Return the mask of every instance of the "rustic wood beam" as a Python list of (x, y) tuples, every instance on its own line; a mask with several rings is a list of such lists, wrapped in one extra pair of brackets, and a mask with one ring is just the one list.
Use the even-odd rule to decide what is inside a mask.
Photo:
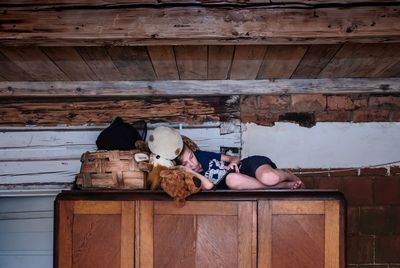
[(42, 82), (32, 82), (24, 81), (12, 82), (0, 81), (0, 97), (110, 97), (131, 97), (154, 96), (168, 96), (172, 97), (181, 96), (208, 96), (217, 95), (221, 96), (238, 95), (283, 94), (311, 93), (328, 94), (369, 93), (389, 93), (400, 92), (400, 78), (345, 78), (341, 79), (290, 79), (268, 80), (175, 80), (153, 81), (113, 81), (109, 82), (99, 81), (64, 81)]
[(185, 45), (214, 44), (218, 45), (249, 44), (329, 44), (348, 42), (400, 42), (400, 12), (399, 3), (388, 3), (369, 5), (322, 6), (308, 7), (292, 5), (273, 5), (269, 4), (228, 5), (208, 6), (191, 4), (159, 6), (151, 4), (134, 7), (92, 8), (94, 7), (82, 8), (38, 9), (30, 7), (26, 10), (7, 8), (0, 14), (0, 45), (18, 46), (23, 45), (63, 46), (68, 45), (90, 46), (97, 45)]

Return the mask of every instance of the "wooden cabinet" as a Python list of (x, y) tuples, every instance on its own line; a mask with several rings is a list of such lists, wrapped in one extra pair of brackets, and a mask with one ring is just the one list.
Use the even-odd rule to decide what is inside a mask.
[(73, 191), (63, 193), (58, 196), (56, 202), (55, 245), (55, 267), (62, 267), (222, 267), (344, 267), (344, 237), (343, 226), (344, 204), (341, 194), (335, 192), (287, 191), (202, 193), (191, 197), (183, 208), (178, 208), (164, 193), (126, 192), (89, 192)]

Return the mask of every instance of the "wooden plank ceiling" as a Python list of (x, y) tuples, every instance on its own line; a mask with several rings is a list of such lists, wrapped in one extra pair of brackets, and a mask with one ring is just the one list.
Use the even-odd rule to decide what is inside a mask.
[(387, 78), (400, 76), (400, 43), (380, 44), (376, 43), (368, 44), (349, 44), (319, 45), (246, 45), (224, 46), (205, 45), (191, 46), (138, 46), (116, 47), (0, 47), (0, 79), (4, 81), (120, 81), (139, 80), (143, 81), (166, 80), (227, 80), (292, 79), (343, 78)]

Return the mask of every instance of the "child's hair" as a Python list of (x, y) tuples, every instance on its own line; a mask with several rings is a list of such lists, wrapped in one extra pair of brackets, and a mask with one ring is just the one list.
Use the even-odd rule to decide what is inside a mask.
[(184, 143), (181, 153), (179, 155), (175, 160), (176, 163), (180, 165), (183, 163), (183, 156), (185, 152), (186, 151), (191, 149)]

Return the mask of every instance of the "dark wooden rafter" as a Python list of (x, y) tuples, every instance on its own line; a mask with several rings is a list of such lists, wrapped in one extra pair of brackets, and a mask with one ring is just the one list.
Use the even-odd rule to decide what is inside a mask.
[(309, 3), (305, 1), (268, 3), (264, 1), (253, 1), (244, 4), (237, 1), (223, 1), (180, 3), (167, 1), (159, 3), (144, 0), (139, 2), (121, 1), (113, 5), (100, 1), (91, 4), (87, 1), (71, 1), (65, 5), (59, 4), (52, 5), (49, 1), (43, 1), (42, 5), (34, 4), (34, 1), (25, 1), (20, 5), (2, 4), (3, 10), (0, 16), (0, 45), (41, 45), (50, 46), (81, 45), (189, 45), (208, 44), (212, 45), (253, 44), (331, 44), (347, 42), (400, 42), (400, 2), (349, 2), (339, 3), (316, 1)]
[(42, 82), (12, 82), (0, 81), (0, 97), (4, 98), (17, 97), (85, 97), (128, 97), (161, 96), (171, 97), (178, 96), (207, 96), (216, 95), (220, 96), (241, 95), (278, 94), (291, 94), (304, 93), (311, 94), (315, 93), (330, 94), (369, 93), (396, 93), (400, 92), (400, 78), (345, 78), (341, 79), (290, 79), (268, 80), (176, 80), (150, 81), (111, 81), (107, 82), (99, 81), (64, 81)]
[(4, 99), (0, 98), (0, 125), (14, 126), (35, 125), (48, 126), (53, 125), (83, 125), (85, 124), (96, 125), (108, 124), (113, 117), (120, 116), (129, 123), (141, 119), (152, 122), (184, 122), (192, 124), (200, 124), (204, 122), (215, 122), (226, 121), (239, 118), (240, 102), (239, 96), (232, 96), (226, 97), (222, 96), (202, 97), (192, 98), (188, 97), (178, 98), (174, 97), (166, 98), (159, 98), (152, 96), (145, 98), (76, 98)]

